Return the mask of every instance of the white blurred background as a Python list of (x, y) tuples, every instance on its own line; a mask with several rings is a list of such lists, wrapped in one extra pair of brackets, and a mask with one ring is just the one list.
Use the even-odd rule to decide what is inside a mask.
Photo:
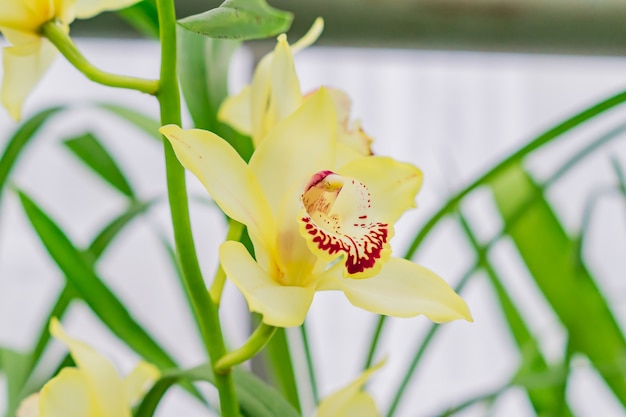
[[(400, 256), (419, 227), (449, 196), (538, 133), (581, 108), (626, 87), (626, 59), (579, 57), (395, 50), (312, 48), (297, 54), (296, 63), (304, 92), (325, 84), (346, 90), (353, 101), (353, 114), (375, 140), (375, 152), (415, 163), (425, 172), (425, 184), (418, 197), (418, 209), (406, 214), (397, 225), (393, 251)], [(97, 133), (128, 175), (140, 197), (165, 196), (164, 170), (160, 145), (112, 115), (94, 109), (91, 103), (102, 101), (120, 103), (158, 117), (157, 101), (142, 94), (92, 84), (60, 57), (24, 105), (26, 117), (47, 106), (66, 103), (74, 109), (46, 126), (18, 163), (11, 182), (28, 192), (61, 225), (77, 245), (86, 245), (98, 230), (125, 207), (125, 200), (89, 172), (60, 144), (61, 140), (89, 131)], [(488, 281), (480, 275), (471, 280), (462, 294), (471, 308), (475, 323), (447, 323), (433, 341), (398, 411), (397, 416), (429, 417), (474, 396), (491, 392), (512, 378), (520, 361)], [(163, 203), (146, 218), (134, 222), (107, 251), (97, 267), (100, 274), (135, 316), (184, 367), (203, 362), (204, 353), (166, 254), (154, 237), (154, 229), (170, 233), (168, 209)], [(38, 330), (62, 286), (63, 277), (40, 244), (12, 191), (5, 193), (0, 210), (0, 345), (24, 351), (33, 345)], [(361, 370), (376, 316), (352, 307), (341, 293), (317, 294), (308, 323), (322, 397), (350, 382)], [(626, 268), (624, 204), (617, 199), (602, 201), (587, 248), (586, 260), (624, 325), (626, 317), (624, 272)], [(558, 361), (566, 343), (558, 321), (534, 285), (512, 245), (505, 241), (494, 248), (494, 262), (540, 342), (545, 358)], [(591, 189), (616, 182), (608, 162), (611, 155), (626, 163), (626, 148), (617, 140), (587, 160), (548, 194), (569, 232), (578, 232), (584, 203)], [(388, 356), (387, 365), (373, 377), (370, 389), (381, 409), (386, 410), (402, 373), (428, 328), (426, 318), (390, 320), (378, 357)], [(95, 65), (112, 72), (156, 78), (159, 56), (157, 45), (146, 41), (104, 41), (77, 39), (78, 46)], [(449, 221), (428, 238), (416, 259), (454, 285), (475, 259), (457, 226)], [(626, 415), (596, 373), (582, 360), (568, 387), (568, 399), (578, 417), (617, 417)], [(74, 304), (64, 322), (71, 334), (97, 346), (126, 373), (138, 358), (108, 331), (84, 305)], [(595, 138), (626, 116), (624, 109), (614, 111), (534, 155), (526, 164), (539, 179), (545, 178), (582, 143)], [(216, 266), (216, 250), (226, 232), (219, 216), (205, 205), (193, 205), (193, 219), (198, 250), (206, 277), (212, 277)], [(502, 227), (488, 191), (482, 190), (473, 195), (463, 207), (482, 240), (487, 241)], [(241, 343), (249, 330), (244, 301), (229, 283), (222, 313), (231, 347)], [(535, 415), (524, 393), (513, 388), (497, 401), (492, 416), (521, 417)], [(158, 416), (204, 416), (209, 414), (179, 390), (174, 390), (159, 410)], [(253, 65), (252, 54), (243, 49), (236, 54), (232, 69), (232, 90), (236, 91), (249, 80)], [(0, 150), (17, 126), (3, 110), (0, 114)], [(479, 406), (468, 409), (462, 416), (483, 416), (487, 411)], [(193, 195), (206, 195), (191, 175), (189, 181)], [(54, 357), (62, 354), (61, 344), (55, 344)], [(0, 376), (0, 393), (6, 385)], [(0, 395), (0, 414), (4, 400)]]

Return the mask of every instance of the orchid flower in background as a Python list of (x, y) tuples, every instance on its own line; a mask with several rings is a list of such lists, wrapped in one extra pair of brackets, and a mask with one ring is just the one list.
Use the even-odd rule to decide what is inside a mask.
[(138, 402), (160, 375), (157, 367), (141, 361), (131, 373), (122, 379), (109, 361), (86, 344), (70, 337), (64, 330), (57, 319), (53, 318), (50, 323), (50, 333), (67, 345), (78, 368), (66, 367), (44, 385), (40, 392), (27, 397), (22, 403), (17, 413), (17, 417), (131, 417), (131, 407)]
[(363, 390), (365, 384), (374, 372), (378, 370), (385, 364), (384, 360), (378, 364), (366, 370), (360, 376), (347, 386), (323, 399), (319, 404), (316, 412), (313, 417), (378, 417), (379, 413), (374, 400), (371, 395)]
[(57, 50), (51, 42), (41, 35), (41, 28), (46, 22), (54, 21), (63, 28), (64, 32), (69, 32), (69, 26), (75, 18), (87, 19), (94, 16), (105, 10), (114, 10), (129, 6), (140, 0), (0, 0), (0, 31), (12, 45), (4, 48), (3, 53), (3, 68), (4, 78), (2, 84), (1, 100), (3, 105), (9, 112), (12, 118), (16, 120), (20, 119), (23, 102), (50, 66), (57, 54)]
[(171, 142), (180, 162), (198, 177), (215, 201), (228, 216), (246, 225), (254, 247), (255, 260), (240, 242), (227, 241), (220, 246), (220, 261), (228, 277), (242, 292), (251, 310), (262, 314), (264, 323), (271, 326), (286, 327), (297, 326), (303, 323), (316, 290), (342, 290), (353, 305), (375, 313), (404, 317), (422, 314), (437, 322), (472, 318), (467, 305), (442, 279), (432, 272), (407, 260), (392, 257), (389, 242), (394, 233), (393, 224), (404, 212), (415, 205), (414, 199), (422, 183), (421, 171), (413, 165), (378, 156), (361, 157), (337, 166), (337, 116), (331, 94), (322, 87), (270, 130), (260, 143), (247, 164), (227, 142), (211, 132), (197, 129), (184, 130), (172, 124), (159, 129)]
[[(243, 88), (239, 94), (227, 98), (221, 106), (218, 117), (242, 133), (251, 136), (256, 147), (273, 126), (294, 112), (313, 92), (303, 96), (301, 92), (298, 77), (295, 70), (293, 54), (314, 43), (320, 35), (323, 28), (323, 20), (319, 17), (305, 36), (293, 45), (289, 45), (284, 34), (278, 37), (278, 41), (274, 50), (262, 58), (255, 71), (251, 84)], [(337, 113), (337, 158), (341, 164), (358, 157), (371, 155), (370, 146), (373, 140), (362, 129), (359, 121), (350, 121), (351, 100), (345, 93), (337, 89), (327, 88)]]

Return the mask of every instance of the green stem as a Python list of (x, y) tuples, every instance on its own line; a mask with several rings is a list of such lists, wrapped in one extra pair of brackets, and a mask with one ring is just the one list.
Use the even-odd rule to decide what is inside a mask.
[[(193, 311), (198, 321), (202, 338), (210, 358), (213, 362), (224, 355), (226, 351), (217, 309), (210, 297), (206, 288), (199, 265), (191, 229), (184, 169), (177, 159), (169, 141), (164, 140), (164, 147), (168, 192), (176, 248), (182, 270), (184, 286), (191, 301)], [(160, 84), (157, 96), (160, 106), (162, 124), (181, 124), (181, 108), (176, 61), (176, 18), (173, 0), (157, 0), (157, 5), (159, 20), (161, 48), (161, 61)], [(239, 409), (233, 379), (231, 373), (219, 374), (215, 372), (215, 384), (219, 393), (221, 410), (224, 417), (239, 417)]]
[(311, 349), (307, 333), (306, 324), (306, 320), (300, 327), (301, 336), (304, 347), (308, 372), (309, 376), (314, 403), (318, 404), (320, 399), (319, 396), (318, 386), (315, 371), (313, 358)]
[(276, 331), (276, 327), (271, 326), (261, 323), (246, 342), (241, 347), (222, 356), (215, 364), (214, 369), (219, 375), (230, 371), (233, 366), (245, 362), (253, 357), (268, 343)]
[[(216, 305), (219, 306), (226, 279), (226, 275), (220, 262), (209, 292), (211, 298)], [(243, 232), (244, 226), (243, 224), (232, 219), (229, 219), (229, 228), (227, 233), (226, 240), (239, 241)]]
[(92, 65), (81, 53), (73, 42), (64, 28), (55, 21), (50, 21), (41, 26), (41, 31), (42, 35), (49, 39), (73, 66), (81, 72), (89, 79), (97, 83), (113, 87), (131, 89), (150, 94), (155, 96), (159, 85), (158, 81), (118, 75), (105, 72)]

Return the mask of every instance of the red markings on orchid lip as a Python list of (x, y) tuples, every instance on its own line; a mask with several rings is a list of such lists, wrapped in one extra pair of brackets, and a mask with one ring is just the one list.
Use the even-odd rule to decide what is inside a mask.
[[(324, 252), (331, 257), (344, 253), (346, 270), (349, 275), (361, 274), (375, 268), (388, 246), (388, 241), (391, 235), (389, 225), (385, 223), (368, 220), (368, 214), (362, 214), (370, 209), (370, 194), (365, 185), (351, 178), (342, 177), (330, 171), (321, 171), (312, 176), (302, 196), (302, 202), (307, 214), (301, 218), (301, 233), (307, 240), (312, 250)], [(341, 198), (342, 202), (335, 205)]]

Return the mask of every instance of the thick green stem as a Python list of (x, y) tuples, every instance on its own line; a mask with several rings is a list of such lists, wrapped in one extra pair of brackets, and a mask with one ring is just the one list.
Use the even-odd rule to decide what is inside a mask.
[(271, 326), (261, 323), (246, 342), (239, 348), (228, 353), (219, 359), (215, 364), (214, 368), (217, 373), (221, 374), (226, 372), (230, 372), (231, 368), (236, 365), (244, 362), (255, 356), (269, 341), (276, 331), (276, 327)]
[[(190, 298), (193, 310), (200, 326), (201, 335), (210, 358), (214, 362), (226, 353), (217, 307), (211, 299), (205, 285), (199, 265), (191, 229), (184, 169), (177, 159), (169, 142), (164, 139), (164, 146), (168, 192), (176, 248), (181, 267), (185, 289)], [(159, 18), (161, 47), (161, 65), (160, 82), (157, 98), (160, 104), (162, 124), (181, 124), (181, 107), (176, 64), (176, 20), (173, 0), (157, 0)], [(215, 384), (219, 392), (221, 410), (224, 417), (239, 417), (239, 409), (231, 373), (215, 374)]]
[(159, 83), (155, 80), (150, 80), (108, 73), (97, 68), (90, 63), (81, 53), (71, 39), (64, 28), (54, 21), (50, 21), (41, 26), (41, 31), (42, 35), (49, 39), (73, 66), (81, 72), (89, 79), (97, 83), (113, 87), (131, 89), (146, 93), (153, 95), (157, 93)]

